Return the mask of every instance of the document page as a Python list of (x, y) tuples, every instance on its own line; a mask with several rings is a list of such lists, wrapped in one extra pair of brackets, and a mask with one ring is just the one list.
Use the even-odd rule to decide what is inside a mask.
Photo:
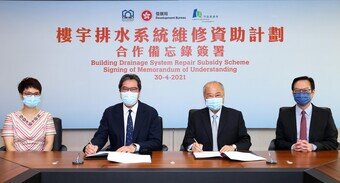
[(86, 155), (85, 158), (96, 157), (101, 157), (106, 156), (111, 152), (109, 151), (100, 151), (94, 154)]
[(230, 152), (224, 152), (223, 154), (225, 155), (232, 160), (245, 161), (257, 161), (266, 160), (265, 158), (255, 155), (251, 153), (239, 152), (234, 151)]
[(195, 158), (199, 159), (204, 158), (209, 158), (218, 157), (222, 157), (220, 152), (216, 151), (203, 151), (201, 152), (195, 152), (193, 153)]
[(109, 152), (107, 159), (107, 160), (116, 162), (121, 163), (151, 163), (151, 156), (149, 155), (143, 155), (130, 153), (114, 152)]

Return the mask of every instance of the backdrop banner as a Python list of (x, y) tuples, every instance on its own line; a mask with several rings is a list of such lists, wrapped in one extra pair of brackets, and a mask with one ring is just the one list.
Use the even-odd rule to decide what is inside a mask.
[(203, 97), (203, 87), (206, 82), (215, 80), (224, 84), (226, 95), (223, 105), (242, 111), (248, 128), (275, 128), (280, 106), (294, 106), (291, 88), (291, 81), (296, 77), (307, 75), (314, 78), (316, 83), (316, 94), (312, 102), (318, 106), (331, 108), (338, 128), (340, 116), (340, 63), (340, 20), (340, 1), (156, 1), (52, 1), (48, 2), (0, 1), (0, 55), (1, 73), (0, 82), (1, 88), (0, 129), (7, 114), (20, 109), (23, 105), (16, 87), (24, 77), (36, 77), (42, 84), (42, 102), (39, 107), (62, 119), (64, 128), (97, 128), (105, 108), (121, 102), (118, 86), (121, 76), (127, 73), (137, 74), (142, 79), (141, 101), (153, 106), (163, 118), (163, 128), (183, 128), (187, 126), (188, 110), (206, 107)]

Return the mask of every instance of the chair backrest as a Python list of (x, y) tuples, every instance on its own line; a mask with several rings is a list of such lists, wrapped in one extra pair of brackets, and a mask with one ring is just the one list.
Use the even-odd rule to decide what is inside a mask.
[(54, 137), (54, 141), (52, 151), (60, 151), (62, 146), (62, 120), (60, 118), (54, 117), (53, 119), (55, 127), (56, 133), (56, 135)]
[(158, 116), (158, 119), (161, 124), (161, 130), (162, 128), (161, 133), (161, 138), (163, 143), (163, 121), (161, 116)]
[(185, 151), (185, 149), (182, 143), (180, 146), (180, 151)]
[[(161, 128), (162, 130), (161, 131), (161, 135), (162, 141), (163, 143), (163, 121), (161, 116), (158, 116), (159, 121), (161, 124)], [(162, 144), (162, 149), (160, 150), (164, 151), (168, 151), (168, 147), (164, 144)]]
[(276, 150), (275, 145), (275, 139), (272, 139), (269, 145), (268, 149), (269, 151), (273, 151)]

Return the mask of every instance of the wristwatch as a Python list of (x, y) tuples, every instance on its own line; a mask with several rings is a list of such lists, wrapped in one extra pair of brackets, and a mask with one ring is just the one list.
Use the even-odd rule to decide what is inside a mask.
[(234, 149), (234, 151), (237, 151), (237, 146), (234, 144), (232, 144), (232, 146)]

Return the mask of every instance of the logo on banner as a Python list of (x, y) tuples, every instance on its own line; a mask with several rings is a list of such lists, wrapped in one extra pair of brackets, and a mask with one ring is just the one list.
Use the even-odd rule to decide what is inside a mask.
[(141, 18), (145, 21), (150, 21), (152, 18), (152, 12), (149, 10), (144, 10), (141, 15)]
[(194, 9), (193, 16), (193, 18), (198, 18), (196, 17), (201, 18), (202, 18), (202, 12), (197, 9)]
[(218, 15), (214, 14), (206, 14), (201, 11), (198, 9), (194, 9), (193, 12), (192, 20), (196, 20), (204, 22), (214, 22), (214, 19), (215, 21), (218, 17)]
[(122, 21), (133, 21), (134, 19), (134, 11), (132, 10), (123, 10), (122, 13)]

